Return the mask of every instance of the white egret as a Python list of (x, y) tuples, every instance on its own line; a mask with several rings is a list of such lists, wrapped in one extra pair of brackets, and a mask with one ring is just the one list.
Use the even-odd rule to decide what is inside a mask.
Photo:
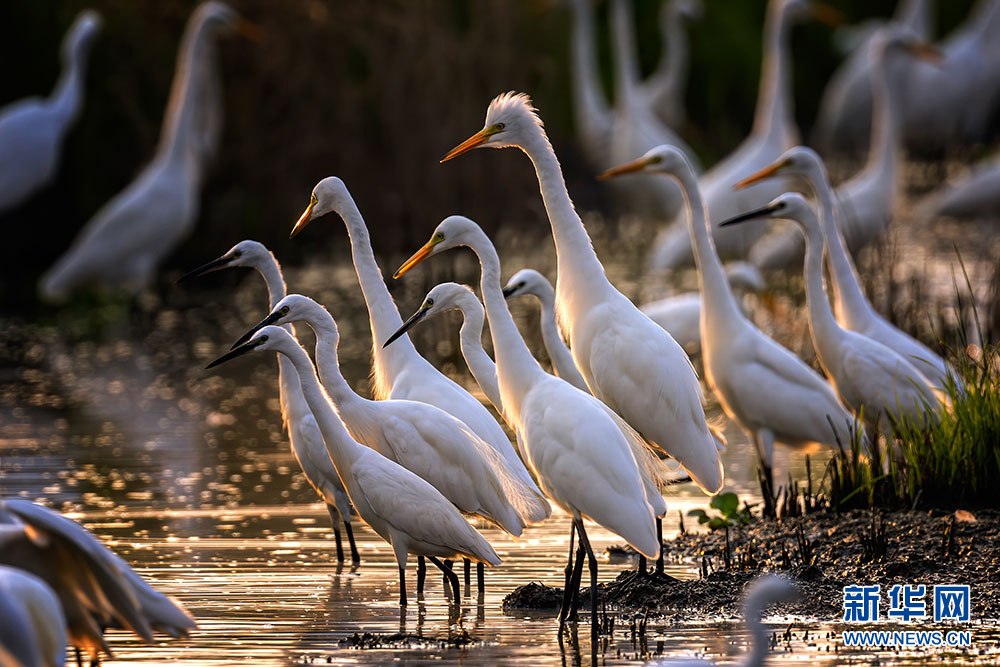
[(338, 416), (328, 395), (321, 385), (308, 355), (288, 331), (277, 326), (265, 326), (256, 332), (249, 340), (210, 364), (209, 368), (249, 352), (274, 351), (288, 359), (298, 374), (303, 394), (322, 434), (328, 451), (359, 517), (392, 546), (400, 574), (400, 605), (406, 605), (405, 567), (409, 553), (428, 558), (440, 568), (451, 584), (455, 604), (460, 604), (458, 577), (437, 558), (451, 559), (459, 556), (496, 566), (502, 562), (487, 541), (464, 520), (452, 503), (427, 481), (376, 451), (360, 444), (353, 439)]
[[(767, 656), (770, 639), (770, 634), (762, 622), (762, 614), (767, 607), (775, 603), (791, 601), (798, 597), (798, 591), (794, 583), (788, 579), (775, 575), (764, 575), (751, 582), (745, 591), (744, 614), (744, 621), (752, 636), (750, 652), (744, 655), (737, 665), (741, 667), (762, 667), (767, 661)], [(668, 659), (654, 663), (658, 667), (711, 667), (716, 663), (698, 659)]]
[[(450, 216), (438, 225), (430, 240), (395, 272), (397, 278), (428, 257), (463, 245), (475, 251), (481, 263), (481, 286), (496, 358), (496, 369), (504, 416), (517, 433), (527, 460), (547, 496), (573, 518), (573, 524), (589, 563), (591, 582), (592, 638), (597, 639), (597, 562), (584, 529), (583, 518), (589, 518), (622, 537), (645, 557), (656, 558), (660, 551), (654, 520), (656, 512), (649, 501), (662, 503), (662, 498), (647, 487), (643, 470), (652, 474), (652, 456), (637, 457), (637, 448), (644, 447), (636, 433), (601, 402), (563, 380), (544, 371), (528, 350), (508, 309), (502, 292), (500, 262), (494, 246), (475, 222), (460, 216)], [(566, 571), (567, 586), (560, 615), (560, 628), (565, 620), (573, 573), (571, 532), (570, 559)], [(503, 122), (513, 126), (516, 120), (509, 118)]]
[[(668, 332), (684, 349), (690, 355), (700, 354), (701, 350), (701, 339), (700, 322), (702, 306), (701, 294), (697, 291), (674, 295), (640, 305), (640, 310)], [(748, 262), (731, 262), (724, 267), (729, 286), (735, 291), (761, 292), (765, 287), (764, 280), (757, 268)]]
[(698, 191), (696, 176), (684, 156), (673, 147), (661, 146), (632, 162), (610, 170), (608, 176), (640, 170), (668, 175), (679, 183), (687, 201), (689, 228), (694, 249), (702, 302), (700, 329), (706, 378), (728, 416), (746, 430), (755, 444), (766, 478), (770, 483), (774, 442), (797, 447), (817, 443), (846, 448), (852, 440), (852, 418), (824, 378), (788, 350), (761, 332), (743, 313), (730, 287), (722, 264), (714, 248), (706, 213)]
[(210, 70), (214, 62), (214, 39), (221, 29), (233, 27), (248, 35), (256, 35), (257, 28), (246, 23), (227, 5), (213, 0), (200, 4), (189, 20), (181, 43), (173, 85), (165, 114), (159, 145), (153, 158), (135, 180), (103, 206), (79, 233), (69, 249), (42, 278), (39, 291), (46, 300), (60, 301), (75, 290), (87, 286), (135, 293), (146, 287), (153, 278), (159, 264), (190, 232), (197, 217), (205, 159), (212, 141), (213, 121), (204, 117), (204, 109), (214, 112), (215, 81)]
[(291, 236), (295, 236), (313, 220), (331, 212), (336, 212), (346, 224), (351, 242), (353, 262), (369, 312), (373, 344), (373, 392), (376, 399), (390, 398), (417, 401), (434, 406), (454, 416), (496, 451), (519, 480), (541, 499), (541, 493), (500, 425), (483, 405), (465, 389), (442, 373), (423, 357), (408, 338), (385, 350), (382, 343), (402, 325), (403, 321), (385, 283), (371, 247), (367, 226), (357, 206), (342, 180), (336, 177), (328, 177), (319, 182), (313, 190), (309, 205), (292, 230)]
[[(350, 386), (340, 371), (337, 353), (339, 333), (335, 320), (325, 308), (308, 297), (293, 294), (283, 298), (266, 318), (239, 341), (241, 342), (262, 326), (303, 321), (316, 333), (316, 365), (323, 384), (352, 437), (398, 463), (429, 482), (464, 513), (484, 518), (514, 536), (520, 536), (524, 526), (546, 520), (552, 509), (536, 486), (529, 487), (511, 471), (505, 459), (454, 416), (432, 405), (410, 400), (392, 399), (373, 401), (358, 395)], [(483, 573), (480, 567), (479, 582), (483, 588)]]
[[(360, 562), (350, 518), (350, 502), (340, 478), (323, 443), (323, 438), (316, 421), (312, 416), (299, 384), (298, 376), (287, 357), (279, 354), (279, 398), (283, 424), (288, 432), (291, 450), (309, 484), (324, 502), (332, 521), (338, 561), (343, 562), (344, 556), (339, 525), (343, 523), (348, 539), (352, 562)], [(286, 286), (278, 260), (266, 247), (256, 241), (243, 240), (222, 256), (184, 275), (178, 283), (210, 272), (228, 268), (245, 267), (256, 269), (264, 279), (267, 287), (270, 312), (286, 294)], [(294, 325), (286, 325), (289, 332), (294, 336)]]
[(13, 208), (49, 183), (57, 172), (61, 159), (62, 145), (66, 135), (79, 116), (83, 102), (86, 67), (91, 47), (100, 30), (102, 22), (100, 15), (90, 9), (78, 15), (64, 37), (61, 48), (63, 70), (51, 95), (47, 98), (32, 97), (16, 101), (0, 109), (0, 213)]
[[(867, 162), (861, 171), (837, 188), (838, 211), (837, 222), (849, 252), (855, 253), (882, 235), (892, 221), (900, 199), (903, 184), (901, 176), (902, 128), (904, 67), (915, 59), (933, 59), (941, 57), (937, 51), (919, 40), (904, 26), (893, 26), (878, 29), (868, 44), (872, 60), (871, 82), (874, 88), (873, 128)], [(761, 239), (751, 250), (749, 260), (763, 269), (781, 269), (802, 261), (803, 236), (791, 225)], [(760, 181), (744, 179), (737, 187)]]
[(676, 130), (682, 129), (686, 122), (685, 96), (689, 65), (689, 46), (685, 22), (698, 20), (703, 16), (704, 8), (702, 0), (662, 0), (660, 14), (661, 54), (658, 65), (652, 74), (641, 83), (640, 91), (646, 99), (648, 107), (656, 114), (665, 125)]
[(593, 4), (594, 0), (570, 0), (569, 4), (572, 15), (573, 25), (570, 59), (572, 83), (574, 123), (579, 143), (592, 167), (603, 169), (606, 163), (614, 119), (613, 112), (608, 102), (600, 80), (597, 62)]
[(823, 267), (824, 235), (816, 214), (804, 198), (799, 193), (786, 193), (764, 207), (744, 214), (723, 223), (729, 225), (756, 218), (786, 219), (797, 223), (806, 238), (806, 252), (804, 266), (811, 336), (820, 363), (844, 403), (854, 412), (863, 415), (866, 422), (875, 423), (885, 415), (894, 425), (905, 420), (919, 423), (936, 418), (936, 409), (940, 406), (928, 381), (906, 358), (891, 348), (861, 334), (841, 327), (837, 322), (823, 286)]
[(751, 181), (767, 178), (777, 172), (805, 177), (816, 195), (822, 217), (823, 232), (826, 242), (826, 257), (830, 270), (835, 315), (841, 326), (878, 342), (902, 355), (938, 388), (944, 390), (950, 378), (959, 383), (958, 377), (942, 357), (909, 335), (895, 327), (878, 313), (865, 295), (855, 266), (837, 223), (840, 212), (822, 160), (814, 151), (805, 147), (794, 147), (781, 156), (776, 163), (745, 179)]
[(943, 216), (962, 219), (993, 218), (1000, 217), (1000, 154), (994, 156), (974, 166), (971, 173), (943, 185), (925, 197), (914, 207), (920, 216), (931, 219)]
[(715, 442), (705, 420), (702, 391), (688, 357), (672, 338), (640, 311), (609, 282), (585, 228), (568, 195), (558, 160), (527, 95), (508, 93), (495, 98), (488, 108), (485, 127), (444, 156), (444, 162), (477, 147), (520, 147), (534, 164), (556, 245), (558, 267), (556, 310), (577, 366), (595, 397), (620, 415), (645, 438), (681, 464), (700, 487), (710, 494), (722, 488), (723, 473)]
[[(67, 640), (66, 622), (58, 599), (50, 587), (41, 579), (19, 568), (0, 566), (0, 660), (0, 664), (15, 666), (36, 667), (61, 667), (65, 664)], [(3, 547), (4, 531), (0, 531), (0, 551)]]
[[(725, 259), (742, 259), (765, 228), (763, 224), (755, 224), (743, 229), (719, 230), (714, 223), (763, 204), (788, 189), (784, 182), (759, 185), (745, 192), (733, 192), (732, 185), (745, 175), (773, 162), (781, 152), (798, 143), (799, 134), (794, 119), (789, 45), (791, 29), (794, 23), (810, 15), (826, 23), (834, 23), (840, 14), (825, 5), (804, 0), (769, 0), (764, 26), (763, 58), (756, 109), (751, 132), (735, 150), (717, 163), (699, 179), (699, 188), (713, 223), (713, 236), (719, 255)], [(658, 269), (674, 269), (691, 263), (693, 259), (689, 235), (683, 220), (677, 220), (674, 225), (665, 229), (656, 240), (650, 261), (652, 267)]]
[(540, 306), (540, 315), (539, 322), (543, 343), (552, 363), (554, 373), (574, 386), (589, 393), (586, 383), (576, 366), (571, 353), (563, 340), (556, 321), (555, 302), (555, 291), (546, 277), (534, 269), (523, 269), (512, 275), (503, 289), (505, 299), (526, 294), (536, 297)]

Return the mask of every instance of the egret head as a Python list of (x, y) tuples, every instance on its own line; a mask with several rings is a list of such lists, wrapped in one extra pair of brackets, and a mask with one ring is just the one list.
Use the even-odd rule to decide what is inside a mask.
[(553, 294), (553, 289), (551, 284), (545, 276), (539, 272), (533, 269), (523, 269), (512, 275), (503, 289), (503, 293), (506, 298), (523, 295), (533, 295), (539, 298), (543, 298), (548, 294)]
[(101, 30), (103, 23), (101, 16), (95, 10), (85, 10), (78, 15), (63, 41), (61, 54), (64, 62), (70, 62), (80, 49), (88, 49)]
[(482, 234), (482, 230), (475, 222), (463, 216), (454, 215), (446, 218), (437, 226), (429, 241), (419, 250), (406, 260), (394, 274), (394, 278), (398, 278), (418, 264), (430, 257), (446, 250), (466, 245), (477, 236)]
[(742, 289), (751, 292), (760, 292), (764, 291), (766, 287), (766, 283), (758, 268), (749, 262), (741, 261), (729, 262), (725, 267), (725, 272), (730, 286), (736, 289)]
[(803, 146), (794, 146), (786, 151), (773, 163), (748, 176), (734, 185), (734, 190), (742, 189), (763, 180), (774, 177), (787, 176), (793, 175), (806, 177), (815, 180), (820, 172), (825, 172), (822, 160), (813, 149)]
[(223, 255), (183, 275), (177, 282), (182, 283), (201, 275), (226, 268), (239, 267), (259, 268), (268, 262), (274, 262), (273, 256), (267, 248), (257, 241), (251, 240), (245, 240), (238, 243)]
[(296, 223), (290, 234), (291, 239), (299, 233), (313, 220), (334, 211), (340, 213), (349, 202), (353, 205), (353, 200), (344, 182), (336, 176), (330, 176), (320, 181), (312, 190), (309, 204)]
[(248, 340), (239, 345), (234, 347), (227, 353), (221, 356), (207, 365), (206, 369), (212, 368), (240, 356), (253, 352), (273, 351), (280, 352), (285, 351), (298, 344), (289, 332), (277, 326), (266, 326), (253, 334)]
[(258, 331), (269, 326), (279, 326), (300, 321), (315, 321), (313, 316), (321, 306), (311, 298), (297, 294), (290, 294), (277, 303), (269, 314), (234, 343), (234, 348), (246, 342)]
[(899, 56), (906, 58), (913, 58), (937, 65), (944, 61), (944, 54), (934, 46), (923, 41), (909, 28), (903, 25), (890, 24), (876, 30), (869, 44), (869, 59), (873, 62), (888, 61), (889, 71), (890, 76), (897, 74), (893, 69)]
[(225, 3), (217, 0), (210, 0), (199, 5), (192, 16), (190, 23), (195, 24), (200, 24), (213, 29), (225, 29), (234, 30), (246, 38), (256, 42), (263, 42), (265, 38), (265, 33), (260, 27), (242, 18), (232, 7)]
[(440, 161), (445, 162), (473, 149), (485, 147), (492, 148), (523, 147), (542, 134), (542, 122), (528, 95), (521, 93), (507, 92), (496, 97), (490, 104), (487, 110), (485, 126), (481, 130), (448, 152)]
[(780, 13), (783, 20), (789, 22), (795, 22), (807, 20), (815, 20), (825, 25), (835, 27), (844, 23), (844, 16), (840, 11), (824, 3), (806, 0), (780, 0), (770, 3), (769, 7)]
[(478, 304), (478, 300), (471, 288), (452, 282), (438, 284), (429, 291), (421, 305), (404, 323), (401, 327), (388, 338), (382, 346), (384, 348), (396, 340), (418, 323), (437, 314), (456, 309), (463, 310), (472, 304), (470, 299)]
[(815, 232), (821, 233), (817, 216), (813, 208), (801, 194), (793, 192), (789, 192), (781, 195), (772, 200), (768, 205), (732, 218), (723, 222), (718, 226), (728, 226), (756, 219), (766, 218), (771, 219), (785, 219), (796, 223), (803, 228), (804, 233)]
[(663, 144), (649, 150), (641, 157), (628, 163), (612, 168), (601, 174), (599, 178), (606, 179), (625, 174), (639, 172), (660, 173), (678, 177), (685, 175), (693, 176), (694, 172), (688, 160), (681, 151), (671, 145)]

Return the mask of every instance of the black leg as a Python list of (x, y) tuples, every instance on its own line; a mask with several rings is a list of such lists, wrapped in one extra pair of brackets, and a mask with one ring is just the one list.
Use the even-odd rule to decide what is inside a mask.
[(592, 647), (597, 645), (599, 628), (597, 618), (598, 613), (597, 604), (598, 600), (597, 579), (597, 561), (590, 544), (581, 518), (577, 520), (577, 528), (581, 545), (586, 550), (590, 572), (591, 586), (591, 617), (592, 625), (591, 629)]
[(424, 584), (426, 576), (426, 564), (424, 556), (418, 556), (417, 575), (417, 592), (418, 600), (422, 600), (424, 596)]
[(664, 560), (662, 530), (662, 517), (656, 517), (657, 538), (659, 547), (658, 550), (658, 557), (656, 563), (656, 574), (663, 574), (664, 570)]
[(467, 594), (469, 593), (471, 585), (471, 561), (468, 559), (464, 559), (464, 574), (465, 586)]
[(340, 518), (340, 514), (336, 507), (328, 503), (326, 505), (331, 522), (336, 544), (337, 558), (338, 562), (344, 562), (344, 555), (339, 528)]
[(564, 626), (569, 608), (569, 604), (572, 574), (574, 561), (573, 557), (574, 553), (575, 529), (575, 521), (571, 526), (569, 545), (568, 561), (565, 569), (564, 588), (563, 598), (559, 613), (559, 626), (560, 636)]
[(581, 543), (577, 549), (575, 562), (570, 585), (570, 604), (569, 619), (575, 619), (579, 605), (579, 592), (581, 581), (583, 564), (585, 552)]
[(460, 605), (460, 598), (459, 583), (457, 575), (453, 571), (450, 560), (445, 560), (443, 563), (433, 556), (426, 557), (442, 571), (445, 581), (445, 590), (447, 595), (449, 583), (453, 593), (453, 597), (455, 605)]
[(646, 573), (647, 564), (646, 557), (640, 553), (638, 563), (637, 572), (640, 576), (644, 576)]
[[(443, 573), (443, 582), (444, 590), (447, 597), (448, 593), (448, 588), (450, 584), (450, 579), (447, 573)], [(444, 566), (449, 572), (453, 572), (453, 561), (449, 559), (445, 559), (443, 562)]]
[(399, 564), (399, 575), (400, 597), (400, 606), (407, 606), (407, 597), (405, 579), (405, 566)]
[(484, 593), (485, 585), (485, 564), (481, 562), (477, 564), (477, 580), (478, 590), (480, 594)]
[(74, 647), (75, 654), (77, 665), (77, 667), (83, 667), (83, 662), (82, 653), (79, 647)]
[(356, 545), (352, 527), (349, 521), (345, 519), (344, 523), (351, 553), (351, 558), (353, 564), (358, 564), (362, 561)]
[(342, 545), (341, 534), (338, 528), (333, 529), (336, 547), (337, 559), (338, 563), (344, 563), (344, 553)]

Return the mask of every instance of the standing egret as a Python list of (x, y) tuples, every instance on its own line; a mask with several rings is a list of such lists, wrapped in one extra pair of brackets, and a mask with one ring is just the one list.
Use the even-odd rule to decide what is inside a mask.
[[(686, 469), (694, 481), (708, 493), (716, 493), (723, 485), (723, 470), (714, 439), (705, 420), (701, 387), (686, 354), (668, 334), (643, 314), (609, 282), (588, 234), (569, 197), (559, 162), (527, 95), (506, 92), (490, 102), (484, 128), (448, 153), (442, 162), (478, 147), (496, 148), (519, 147), (528, 155), (534, 165), (555, 241), (558, 267), (556, 310), (563, 330), (567, 333), (574, 360), (594, 396), (617, 413), (651, 443), (675, 459)], [(422, 252), (426, 255), (435, 247), (432, 241)]]
[(132, 183), (106, 203), (84, 227), (64, 255), (43, 276), (40, 286), (41, 295), (48, 301), (60, 301), (75, 290), (87, 286), (137, 293), (150, 283), (160, 262), (188, 235), (197, 217), (205, 158), (210, 149), (213, 122), (205, 117), (205, 111), (215, 112), (215, 82), (210, 70), (214, 63), (214, 39), (220, 30), (231, 27), (253, 36), (257, 28), (246, 23), (227, 5), (213, 0), (199, 5), (189, 20), (181, 43), (173, 85), (165, 114), (159, 145), (152, 160)]
[[(481, 286), (496, 358), (496, 369), (504, 415), (517, 434), (527, 459), (546, 495), (571, 516), (590, 570), (592, 637), (596, 646), (597, 630), (597, 563), (582, 520), (585, 516), (622, 537), (645, 557), (655, 558), (661, 551), (655, 525), (655, 511), (649, 502), (659, 495), (648, 491), (642, 470), (652, 463), (649, 458), (636, 459), (637, 434), (597, 399), (555, 376), (545, 372), (530, 353), (508, 309), (502, 290), (499, 258), (490, 240), (475, 222), (460, 216), (449, 216), (438, 225), (430, 240), (395, 272), (397, 278), (428, 257), (451, 248), (467, 246), (475, 252), (481, 263)], [(564, 624), (574, 574), (571, 532), (570, 559), (566, 569), (566, 587), (560, 617), (560, 630)], [(515, 121), (509, 118), (501, 122), (513, 126)]]
[(576, 366), (571, 353), (563, 340), (556, 321), (555, 304), (555, 291), (546, 277), (534, 269), (524, 269), (514, 274), (508, 281), (503, 290), (505, 298), (527, 294), (536, 297), (540, 306), (540, 329), (544, 345), (552, 363), (554, 373), (574, 386), (589, 393), (586, 383)]
[(786, 152), (774, 164), (747, 178), (746, 181), (762, 180), (778, 172), (805, 177), (816, 194), (822, 217), (823, 232), (826, 242), (826, 254), (832, 280), (834, 311), (841, 326), (878, 342), (902, 355), (939, 389), (944, 389), (952, 377), (958, 382), (957, 376), (942, 357), (909, 335), (895, 327), (879, 314), (866, 297), (852, 259), (837, 223), (837, 217), (840, 212), (822, 160), (815, 152), (806, 147), (795, 147)]
[(251, 339), (209, 364), (209, 368), (247, 353), (257, 351), (274, 351), (288, 359), (299, 376), (300, 387), (321, 432), (328, 451), (359, 517), (381, 537), (392, 545), (400, 574), (400, 605), (406, 605), (405, 567), (409, 553), (429, 558), (450, 581), (455, 605), (460, 604), (458, 577), (437, 558), (451, 559), (459, 556), (492, 565), (500, 565), (500, 559), (487, 541), (464, 520), (452, 503), (433, 486), (417, 475), (376, 451), (361, 445), (353, 439), (338, 416), (329, 397), (322, 387), (307, 353), (287, 330), (274, 326), (265, 326), (256, 332)]
[(863, 415), (866, 422), (875, 424), (884, 414), (895, 424), (905, 420), (921, 423), (928, 419), (935, 419), (938, 404), (934, 391), (925, 377), (902, 355), (891, 348), (861, 334), (841, 327), (836, 319), (823, 286), (823, 266), (824, 234), (814, 210), (799, 193), (786, 193), (764, 207), (744, 214), (723, 223), (727, 225), (757, 218), (786, 219), (797, 223), (806, 238), (806, 250), (804, 268), (809, 314), (809, 327), (818, 359), (844, 403), (854, 412)]
[[(279, 354), (279, 400), (283, 423), (288, 432), (291, 450), (307, 481), (324, 502), (332, 521), (338, 561), (343, 563), (344, 557), (339, 526), (343, 522), (349, 543), (352, 563), (360, 562), (350, 520), (350, 502), (340, 478), (323, 443), (323, 437), (310, 411), (299, 384), (298, 376), (287, 357)], [(268, 249), (257, 241), (243, 240), (222, 256), (184, 275), (178, 283), (220, 269), (239, 267), (254, 268), (264, 278), (267, 288), (270, 312), (286, 294), (286, 285), (278, 261)], [(286, 325), (289, 332), (294, 336), (294, 325)]]
[(573, 24), (570, 60), (572, 83), (574, 123), (579, 143), (592, 167), (603, 169), (606, 163), (614, 120), (613, 112), (608, 102), (600, 80), (597, 62), (593, 0), (569, 0)]
[(79, 14), (65, 36), (61, 48), (63, 71), (50, 97), (44, 99), (33, 97), (19, 100), (0, 109), (0, 213), (13, 208), (49, 183), (55, 176), (61, 159), (62, 145), (67, 133), (79, 116), (83, 102), (85, 73), (91, 47), (100, 30), (102, 22), (99, 14), (90, 9)]
[[(50, 587), (41, 579), (19, 568), (0, 566), (0, 644), (0, 664), (14, 666), (22, 665), (26, 667), (61, 667), (65, 664), (67, 640), (66, 622), (58, 599)], [(0, 551), (3, 547), (4, 531), (0, 531)]]
[[(794, 120), (789, 40), (793, 24), (810, 15), (826, 23), (834, 23), (839, 14), (824, 4), (803, 0), (769, 0), (764, 26), (763, 58), (756, 109), (751, 132), (735, 150), (717, 163), (699, 179), (699, 188), (713, 223), (762, 205), (787, 189), (785, 182), (760, 185), (746, 192), (733, 192), (732, 185), (742, 177), (774, 161), (781, 152), (798, 143), (799, 133)], [(690, 237), (682, 220), (677, 220), (674, 225), (665, 229), (656, 240), (650, 263), (655, 269), (673, 269), (690, 264), (693, 260)], [(725, 259), (742, 259), (765, 228), (762, 223), (744, 229), (722, 230), (713, 227), (713, 236), (719, 255)]]
[(640, 170), (668, 175), (679, 183), (687, 201), (689, 231), (692, 238), (702, 302), (700, 327), (704, 365), (708, 383), (717, 396), (726, 414), (747, 431), (755, 444), (766, 478), (770, 484), (774, 441), (793, 446), (807, 445), (816, 442), (844, 448), (850, 445), (852, 418), (823, 377), (788, 350), (761, 332), (743, 313), (730, 287), (722, 264), (714, 248), (706, 213), (699, 194), (696, 176), (684, 156), (671, 146), (660, 146), (633, 162), (609, 170), (608, 176)]
[(689, 46), (685, 23), (701, 19), (704, 12), (703, 0), (663, 0), (660, 12), (661, 54), (657, 68), (641, 83), (641, 92), (646, 99), (648, 107), (656, 114), (665, 125), (676, 130), (682, 129), (686, 122), (685, 96), (689, 66)]
[(518, 479), (541, 499), (541, 493), (502, 428), (484, 406), (465, 389), (442, 373), (423, 357), (408, 338), (389, 349), (384, 349), (383, 342), (402, 325), (403, 321), (384, 281), (370, 244), (367, 226), (358, 208), (342, 180), (336, 177), (328, 177), (319, 182), (312, 191), (309, 205), (292, 230), (291, 235), (295, 236), (313, 220), (334, 211), (345, 221), (351, 242), (353, 262), (369, 313), (373, 344), (373, 391), (376, 399), (390, 398), (417, 401), (435, 406), (457, 418), (498, 453)]
[[(267, 317), (239, 341), (241, 342), (262, 326), (303, 321), (316, 333), (316, 364), (323, 384), (353, 438), (398, 463), (429, 482), (464, 513), (481, 517), (495, 524), (515, 537), (521, 535), (524, 526), (546, 520), (552, 511), (537, 486), (529, 487), (509, 469), (505, 459), (454, 416), (432, 405), (410, 400), (390, 399), (376, 402), (360, 396), (350, 386), (340, 371), (337, 351), (339, 333), (335, 320), (325, 308), (311, 299), (295, 294), (283, 298)], [(483, 571), (480, 567), (479, 582), (483, 589)]]
[(969, 174), (941, 186), (919, 202), (915, 207), (918, 214), (926, 219), (932, 219), (943, 216), (962, 219), (995, 218), (1000, 217), (1000, 154), (994, 154), (992, 157), (974, 166)]
[[(837, 188), (838, 210), (837, 222), (849, 252), (855, 253), (882, 235), (894, 218), (903, 186), (900, 166), (902, 149), (902, 99), (905, 70), (901, 69), (915, 59), (932, 59), (941, 57), (936, 50), (920, 41), (904, 26), (892, 26), (877, 30), (868, 44), (872, 62), (871, 82), (874, 88), (873, 128), (867, 161), (862, 170)], [(761, 269), (780, 269), (802, 262), (803, 246), (802, 236), (793, 225), (758, 240), (748, 258)], [(743, 187), (758, 180), (744, 179), (736, 187)]]

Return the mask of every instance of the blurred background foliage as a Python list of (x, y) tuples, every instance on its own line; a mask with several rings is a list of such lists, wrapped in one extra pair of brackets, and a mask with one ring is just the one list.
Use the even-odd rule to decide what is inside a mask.
[[(215, 256), (243, 238), (255, 238), (270, 246), (284, 263), (301, 263), (316, 247), (345, 249), (346, 235), (317, 224), (293, 242), (287, 232), (307, 202), (312, 185), (325, 175), (339, 175), (347, 182), (369, 224), (376, 253), (392, 258), (418, 246), (443, 216), (461, 211), (495, 233), (500, 225), (525, 230), (525, 238), (540, 239), (549, 235), (534, 176), (521, 154), (507, 150), (486, 160), (475, 155), (443, 166), (436, 163), (446, 150), (480, 128), (488, 100), (503, 90), (524, 90), (533, 96), (562, 161), (573, 196), (583, 208), (604, 207), (601, 193), (573, 143), (568, 62), (570, 16), (560, 0), (233, 0), (234, 8), (267, 31), (267, 41), (257, 44), (232, 35), (219, 45), (226, 120), (222, 150), (206, 181), (197, 230), (163, 266), (163, 280)], [(32, 307), (37, 276), (66, 248), (80, 227), (152, 157), (171, 81), (179, 38), (195, 1), (136, 2), (132, 0), (14, 0), (0, 4), (0, 105), (30, 95), (48, 95), (59, 73), (58, 48), (65, 29), (81, 9), (92, 6), (104, 16), (105, 28), (94, 48), (88, 72), (84, 112), (67, 140), (62, 171), (54, 184), (2, 220), (6, 238), (0, 247), (0, 309), (19, 312)], [(707, 0), (703, 19), (690, 26), (692, 57), (687, 99), (689, 124), (682, 132), (708, 165), (730, 150), (748, 133), (756, 99), (765, 0)], [(796, 116), (807, 138), (824, 84), (841, 59), (828, 27), (809, 23), (794, 29), (793, 40)], [(651, 71), (659, 58), (658, 0), (636, 0), (637, 30), (644, 72)], [(892, 14), (896, 0), (832, 0), (851, 23)], [(937, 34), (945, 34), (965, 17), (972, 0), (937, 3)], [(607, 92), (612, 90), (606, 2), (598, 5), (599, 55)]]

